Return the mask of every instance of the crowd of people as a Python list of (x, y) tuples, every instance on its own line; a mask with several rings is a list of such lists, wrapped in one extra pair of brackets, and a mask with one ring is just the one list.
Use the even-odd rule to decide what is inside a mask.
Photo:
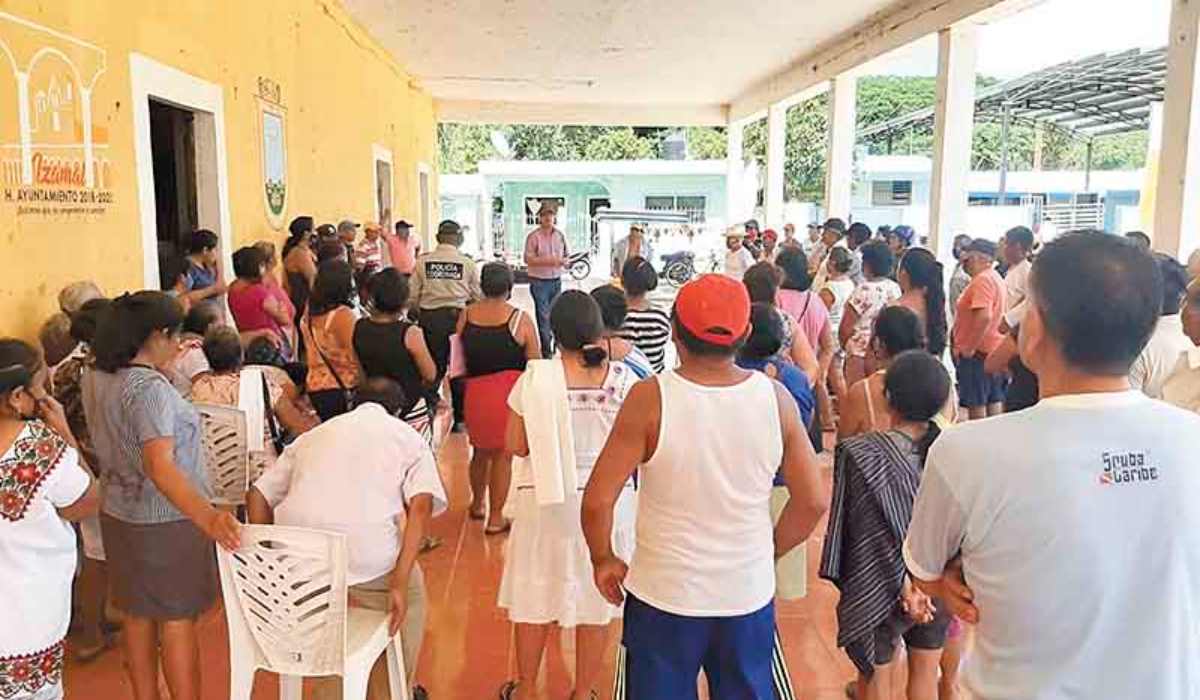
[[(244, 521), (341, 531), (346, 535), (351, 603), (388, 612), (412, 680), (430, 610), (419, 555), (436, 545), (428, 525), (448, 507), (436, 456), (449, 432), (463, 432), (471, 448), (469, 516), (488, 537), (507, 538), (498, 604), (515, 627), (516, 674), (497, 681), (501, 700), (534, 699), (551, 629), (574, 630), (574, 699), (598, 698), (610, 680), (618, 699), (695, 698), (701, 673), (714, 700), (795, 698), (774, 604), (806, 595), (805, 543), (829, 514), (818, 575), (838, 588), (837, 641), (858, 672), (846, 691), (859, 700), (986, 698), (1192, 698), (1199, 672), (1200, 524), (1188, 506), (1200, 478), (1187, 464), (1200, 432), (1200, 287), (1184, 265), (1137, 239), (1080, 231), (1042, 242), (1028, 227), (1014, 227), (1000, 240), (956, 238), (952, 274), (906, 225), (878, 230), (832, 218), (799, 239), (790, 224), (781, 237), (751, 221), (728, 230), (724, 273), (703, 275), (681, 287), (669, 310), (650, 300), (659, 279), (640, 227), (615, 248), (616, 279), (589, 292), (561, 288), (569, 247), (548, 203), (523, 249), (534, 313), (513, 302), (517, 273), (506, 262), (479, 263), (461, 252), (462, 230), (453, 220), (438, 225), (435, 248), (422, 254), (409, 226), (293, 219), (280, 254), (267, 240), (232, 252), (232, 281), (226, 283), (212, 232), (195, 231), (180, 258), (161, 261), (162, 289), (107, 297), (89, 281), (65, 287), (36, 345), (0, 339), (0, 590), (16, 603), (0, 614), (0, 697), (33, 700), (60, 698), (68, 625), (76, 626), (69, 652), (84, 663), (120, 641), (135, 699), (158, 700), (160, 672), (175, 700), (198, 699), (201, 674), (197, 621), (220, 597), (214, 547), (240, 548), (240, 514), (214, 506), (197, 404), (242, 410), (256, 474), (245, 498)], [(601, 678), (616, 618), (624, 618), (614, 679)], [(826, 488), (818, 455), (832, 447), (832, 493)], [(335, 684), (317, 683), (316, 695), (336, 698)], [(379, 667), (371, 696), (387, 693)]]

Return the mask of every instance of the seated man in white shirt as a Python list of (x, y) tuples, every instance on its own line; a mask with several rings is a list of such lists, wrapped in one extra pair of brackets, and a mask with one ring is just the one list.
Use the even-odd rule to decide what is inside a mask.
[(401, 638), (406, 669), (411, 681), (419, 656), (427, 610), (423, 574), (415, 561), (429, 520), (446, 509), (447, 500), (431, 450), (423, 437), (397, 415), (405, 404), (402, 388), (392, 380), (372, 377), (359, 387), (356, 408), (305, 433), (284, 451), (275, 465), (262, 475), (248, 493), (247, 504), (250, 522), (312, 528), (343, 533), (347, 538), (350, 603), (391, 612), (391, 634), (403, 627)]
[(946, 430), (929, 452), (905, 546), (905, 560), (916, 585), (976, 628), (974, 649), (961, 676), (968, 696), (981, 700), (1058, 700), (1062, 698), (1183, 700), (1196, 697), (1196, 678), (1200, 676), (1200, 590), (1200, 511), (1193, 506), (1200, 481), (1194, 458), (1200, 451), (1200, 417), (1130, 390), (1127, 372), (1153, 331), (1161, 305), (1163, 278), (1151, 254), (1118, 237), (1086, 232), (1064, 235), (1043, 248), (1030, 274), (1030, 302), (1020, 328), (1020, 354), (1040, 380), (1041, 402), (1026, 410)]
[(1151, 398), (1164, 399), (1163, 388), (1165, 383), (1177, 366), (1181, 355), (1192, 348), (1193, 344), (1184, 331), (1181, 315), (1181, 304), (1189, 282), (1187, 270), (1179, 261), (1168, 255), (1158, 253), (1154, 255), (1164, 279), (1164, 293), (1160, 318), (1152, 336), (1130, 370), (1130, 383), (1133, 388), (1140, 390)]

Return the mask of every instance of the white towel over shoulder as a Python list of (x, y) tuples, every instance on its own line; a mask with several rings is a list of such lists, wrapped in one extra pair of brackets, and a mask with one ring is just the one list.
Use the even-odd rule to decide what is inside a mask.
[(565, 503), (567, 493), (573, 493), (579, 488), (574, 441), (564, 367), (559, 359), (531, 361), (510, 395), (509, 406), (523, 418), (530, 452), (528, 460), (535, 494), (538, 505), (552, 505)]

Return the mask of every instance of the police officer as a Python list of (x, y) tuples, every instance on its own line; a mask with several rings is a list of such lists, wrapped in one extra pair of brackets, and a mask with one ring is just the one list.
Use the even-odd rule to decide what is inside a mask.
[[(474, 260), (459, 251), (463, 238), (462, 230), (458, 223), (448, 220), (440, 223), (436, 234), (437, 246), (417, 259), (410, 282), (410, 313), (416, 316), (438, 371), (433, 397), (437, 398), (437, 391), (446, 375), (450, 357), (450, 338), (455, 332), (459, 315), (467, 304), (482, 297), (477, 266)], [(455, 428), (460, 429), (463, 422), (463, 378), (451, 380), (451, 388)]]

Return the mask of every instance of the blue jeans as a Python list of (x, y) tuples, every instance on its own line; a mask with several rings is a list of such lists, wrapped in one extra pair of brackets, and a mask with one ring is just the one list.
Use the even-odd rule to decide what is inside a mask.
[(534, 302), (537, 327), (543, 356), (547, 358), (551, 357), (553, 353), (552, 343), (553, 339), (550, 323), (550, 313), (553, 302), (561, 294), (562, 286), (561, 279), (546, 280), (542, 279), (529, 278), (530, 290)]

